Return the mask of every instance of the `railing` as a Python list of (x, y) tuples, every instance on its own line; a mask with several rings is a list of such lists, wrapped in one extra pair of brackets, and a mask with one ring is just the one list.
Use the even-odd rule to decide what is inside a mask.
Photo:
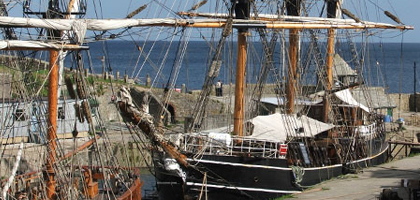
[(262, 140), (258, 140), (253, 138), (239, 137), (233, 137), (229, 134), (213, 133), (208, 134), (188, 134), (184, 135), (184, 144), (183, 142), (184, 151), (192, 153), (199, 155), (201, 154), (206, 155), (240, 155), (261, 157), (268, 158), (284, 158), (285, 154), (280, 155), (280, 145), (284, 143)]
[(373, 138), (377, 132), (377, 128), (376, 123), (373, 123), (369, 125), (359, 126), (352, 127), (355, 128), (355, 133), (356, 133), (360, 136), (365, 137), (369, 139)]
[(348, 133), (350, 133), (353, 135), (348, 135), (352, 137), (355, 135), (358, 135), (362, 137), (364, 137), (368, 139), (371, 139), (376, 136), (376, 135), (380, 130), (385, 128), (380, 125), (378, 127), (377, 123), (373, 123), (369, 125), (353, 126), (335, 126), (338, 128), (345, 128), (344, 131)]

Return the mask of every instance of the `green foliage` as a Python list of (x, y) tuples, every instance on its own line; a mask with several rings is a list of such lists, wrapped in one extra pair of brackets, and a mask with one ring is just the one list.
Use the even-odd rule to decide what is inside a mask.
[(407, 156), (409, 157), (413, 157), (418, 156), (420, 155), (420, 153), (411, 153)]
[(329, 190), (331, 189), (327, 187), (323, 187), (320, 189), (325, 190)]
[(354, 178), (358, 178), (358, 176), (354, 174), (347, 174), (345, 175), (341, 175), (337, 176), (337, 179), (345, 179)]
[(272, 199), (273, 200), (283, 200), (293, 198), (297, 198), (295, 197), (291, 194), (286, 194), (288, 195), (284, 195), (280, 197)]
[(91, 107), (91, 108), (98, 107), (99, 107), (99, 103), (96, 99), (92, 98), (88, 98), (90, 99), (88, 100)]

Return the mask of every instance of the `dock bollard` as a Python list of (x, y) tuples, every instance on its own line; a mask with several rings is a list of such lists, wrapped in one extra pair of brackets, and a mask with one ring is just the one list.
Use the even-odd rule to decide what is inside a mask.
[(181, 93), (186, 93), (186, 86), (187, 85), (183, 84), (181, 86)]

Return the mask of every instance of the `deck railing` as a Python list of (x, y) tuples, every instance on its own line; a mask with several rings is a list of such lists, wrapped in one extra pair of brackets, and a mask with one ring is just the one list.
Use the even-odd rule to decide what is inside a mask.
[[(211, 134), (185, 134), (184, 137), (184, 144), (183, 142), (184, 151), (197, 154), (218, 155), (237, 155), (254, 156), (268, 158), (280, 158), (286, 156), (280, 154), (280, 145), (283, 143), (244, 137), (235, 137), (228, 134), (217, 134), (216, 136)], [(284, 144), (282, 148), (285, 148)]]

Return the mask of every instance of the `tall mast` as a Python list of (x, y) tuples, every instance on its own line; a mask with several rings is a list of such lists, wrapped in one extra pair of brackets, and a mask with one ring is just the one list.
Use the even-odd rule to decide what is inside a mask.
[[(328, 122), (328, 114), (330, 110), (330, 104), (328, 96), (332, 89), (333, 79), (333, 60), (334, 54), (335, 38), (335, 34), (336, 32), (334, 28), (330, 28), (329, 30), (328, 28), (327, 50), (326, 61), (326, 80), (327, 78), (325, 92), (323, 103), (324, 101), (323, 110), (323, 120), (324, 122)], [(340, 0), (339, 1), (333, 0), (328, 0), (327, 3), (327, 17), (330, 18), (336, 18), (340, 16), (341, 14), (339, 11), (340, 6), (342, 1)]]
[(59, 51), (57, 50), (50, 50), (50, 58), (49, 62), (50, 66), (50, 70), (48, 92), (48, 152), (48, 156), (46, 165), (47, 169), (47, 199), (56, 199), (55, 191), (56, 185), (54, 167), (56, 159), (56, 148), (57, 146), (56, 141), (57, 135), (56, 137), (57, 123), (57, 107), (58, 101), (57, 97), (58, 83), (58, 69), (57, 62)]
[[(57, 129), (57, 123), (58, 89), (58, 64), (59, 50), (49, 50), (50, 57), (49, 61), (50, 69), (49, 81), (48, 90), (48, 133), (47, 137), (48, 145), (48, 155), (46, 165), (47, 174), (46, 178), (47, 186), (47, 199), (56, 199), (56, 184), (54, 167), (57, 155), (56, 152), (57, 145), (56, 142), (57, 137), (56, 133)], [(50, 0), (48, 10), (46, 16), (48, 18), (57, 18), (57, 11), (59, 11), (58, 2), (57, 0)], [(49, 35), (52, 40), (60, 36), (60, 32), (55, 30), (50, 30)]]
[[(246, 41), (246, 37), (248, 33), (248, 28), (238, 28), (238, 48), (236, 66), (236, 72), (235, 95), (235, 105), (233, 127), (233, 133), (236, 135), (242, 136), (243, 134), (244, 108), (245, 100), (244, 94), (245, 82), (246, 53), (247, 51)], [(231, 0), (235, 9), (235, 13), (236, 19), (249, 19), (250, 11), (249, 0)]]
[(414, 62), (414, 110), (417, 114), (417, 102), (416, 95), (417, 97), (416, 93), (417, 89), (416, 90), (417, 82), (417, 73), (416, 66), (416, 62)]
[[(286, 99), (287, 97), (286, 112), (288, 114), (292, 114), (294, 111), (294, 106), (296, 86), (297, 70), (298, 59), (299, 33), (299, 29), (289, 29), (289, 61), (288, 76), (286, 88)], [(300, 10), (301, 0), (287, 0), (286, 3), (287, 15), (298, 16), (300, 15)]]

